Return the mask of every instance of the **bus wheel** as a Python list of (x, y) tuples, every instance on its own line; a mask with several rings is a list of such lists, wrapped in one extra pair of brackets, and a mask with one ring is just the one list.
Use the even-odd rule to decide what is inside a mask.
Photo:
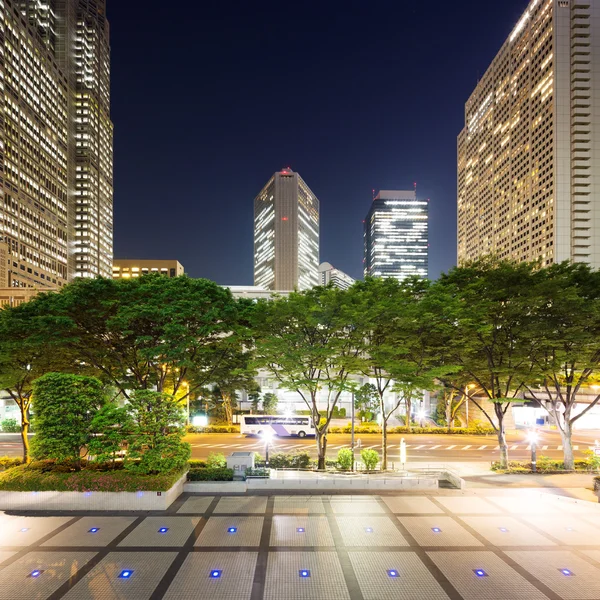
[(299, 431), (297, 435), (298, 435), (299, 438), (303, 438), (306, 437), (306, 433), (303, 431)]

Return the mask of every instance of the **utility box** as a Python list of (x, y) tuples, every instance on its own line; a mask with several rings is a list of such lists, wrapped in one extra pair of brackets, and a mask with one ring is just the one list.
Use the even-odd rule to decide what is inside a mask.
[(234, 479), (241, 479), (245, 478), (246, 470), (255, 468), (255, 456), (254, 452), (234, 452), (227, 457), (227, 468), (234, 470)]

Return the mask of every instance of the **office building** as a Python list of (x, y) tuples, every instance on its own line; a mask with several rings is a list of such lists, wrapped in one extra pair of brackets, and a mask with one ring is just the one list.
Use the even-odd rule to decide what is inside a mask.
[(416, 191), (380, 191), (373, 201), (369, 212), (365, 220), (364, 236), (365, 258), (365, 276), (402, 279), (415, 275), (426, 278), (428, 274), (428, 201), (417, 200)]
[(355, 283), (355, 279), (354, 279), (342, 271), (334, 267), (329, 262), (324, 262), (319, 267), (320, 285), (325, 286), (331, 284), (341, 289), (349, 289)]
[(519, 261), (539, 260), (542, 266), (566, 260), (588, 263), (600, 269), (600, 167), (600, 3), (587, 0), (532, 0), (466, 103), (464, 128), (458, 138), (458, 258), (460, 263), (489, 254)]
[(254, 285), (269, 290), (304, 290), (319, 285), (319, 201), (301, 177), (290, 169), (283, 169), (272, 176), (254, 201)]
[(184, 275), (184, 267), (176, 260), (160, 260), (114, 259), (112, 269), (112, 275), (114, 279), (121, 279), (134, 278), (151, 273), (156, 273), (170, 277), (175, 277)]
[(3, 101), (0, 107), (0, 192), (0, 239), (8, 245), (7, 282), (8, 287), (61, 287), (74, 277), (110, 276), (112, 271), (112, 124), (109, 117), (110, 89), (109, 42), (104, 0), (2, 0), (0, 4), (0, 45), (3, 86), (0, 92)]

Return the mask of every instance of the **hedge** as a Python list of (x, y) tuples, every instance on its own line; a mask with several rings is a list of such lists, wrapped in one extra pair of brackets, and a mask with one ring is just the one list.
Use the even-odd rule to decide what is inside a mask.
[(234, 473), (232, 469), (224, 468), (216, 469), (200, 468), (198, 469), (191, 469), (188, 473), (188, 481), (233, 481)]
[[(491, 435), (495, 433), (492, 427), (479, 426), (466, 428), (453, 428), (449, 432), (447, 428), (422, 427), (412, 427), (410, 431), (404, 426), (388, 428), (388, 434), (420, 434), (443, 435)], [(360, 426), (355, 426), (355, 434), (381, 434), (381, 428), (377, 426)], [(351, 425), (343, 427), (330, 427), (328, 432), (333, 434), (338, 433), (342, 433), (347, 434), (352, 432)]]
[(5, 456), (0, 457), (0, 471), (7, 470), (18, 466), (22, 464), (21, 458)]
[(600, 476), (598, 476), (594, 478), (594, 490), (596, 491), (600, 491)]
[[(497, 461), (492, 463), (491, 468), (492, 471), (513, 473), (515, 474), (526, 473), (532, 473), (532, 463), (529, 461), (509, 461), (507, 469), (502, 468), (501, 463)], [(537, 458), (536, 471), (539, 473), (547, 473), (566, 472), (564, 466), (564, 461), (549, 458), (541, 456)], [(590, 471), (593, 467), (589, 460), (580, 459), (574, 461), (575, 471)]]
[(187, 433), (191, 434), (212, 433), (240, 433), (240, 425), (228, 425), (224, 426), (217, 425), (213, 426), (207, 426), (203, 427), (197, 426), (187, 426)]
[(109, 492), (166, 491), (172, 487), (183, 474), (183, 470), (159, 475), (143, 475), (121, 470), (109, 471), (85, 470), (74, 472), (67, 472), (47, 471), (26, 465), (22, 465), (0, 473), (0, 491), (15, 491), (26, 492), (30, 491), (93, 492)]

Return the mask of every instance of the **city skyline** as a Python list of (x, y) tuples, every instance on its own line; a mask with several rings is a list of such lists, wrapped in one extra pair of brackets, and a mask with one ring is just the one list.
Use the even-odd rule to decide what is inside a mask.
[[(364, 8), (309, 3), (291, 20), (288, 8), (265, 3), (232, 11), (213, 6), (200, 18), (202, 34), (194, 43), (178, 36), (174, 12), (151, 10), (161, 5), (151, 1), (143, 14), (127, 3), (109, 4), (114, 61), (113, 115), (117, 128), (116, 256), (155, 257), (157, 243), (164, 243), (170, 230), (169, 255), (179, 257), (192, 277), (207, 277), (224, 284), (252, 284), (252, 200), (267, 174), (284, 164), (303, 174), (321, 203), (322, 256), (353, 277), (362, 277), (362, 224), (372, 189), (409, 189), (416, 180), (421, 198), (431, 198), (430, 277), (455, 265), (456, 259), (456, 137), (464, 122), (464, 105), (476, 83), (527, 7), (527, 2), (516, 0), (482, 9), (476, 2), (436, 6), (434, 19), (424, 7), (386, 4)], [(177, 80), (199, 64), (206, 74), (183, 96), (171, 93)], [(170, 227), (159, 218), (166, 202), (186, 218), (175, 218)], [(153, 50), (152, 34), (158, 26), (166, 37), (160, 52)], [(156, 72), (167, 72), (168, 85), (152, 87)], [(230, 40), (227, 48), (215, 51), (224, 32)], [(397, 43), (399, 39), (417, 49), (407, 54)], [(432, 44), (421, 44), (425, 26), (431, 34)], [(160, 110), (169, 117), (163, 121), (155, 119)], [(189, 17), (193, 20), (200, 7), (192, 7)], [(342, 20), (334, 29), (331, 19)], [(259, 32), (270, 30), (268, 38)], [(303, 43), (311, 35), (311, 45)]]

